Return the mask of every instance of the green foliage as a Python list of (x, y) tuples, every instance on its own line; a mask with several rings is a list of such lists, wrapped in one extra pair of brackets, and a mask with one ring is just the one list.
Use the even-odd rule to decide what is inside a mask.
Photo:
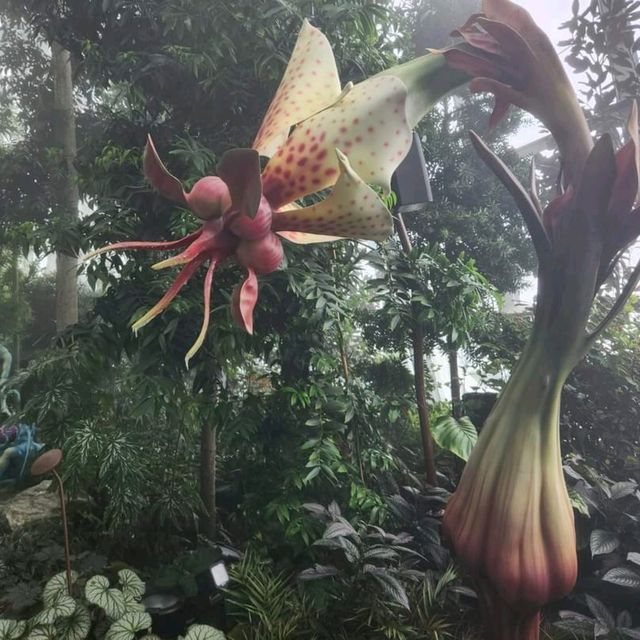
[[(640, 76), (636, 65), (635, 52), (638, 46), (634, 31), (638, 26), (640, 16), (637, 3), (612, 0), (602, 0), (598, 2), (591, 2), (583, 7), (577, 1), (572, 3), (572, 17), (562, 26), (570, 31), (570, 38), (559, 44), (569, 47), (569, 52), (565, 59), (575, 71), (584, 75), (584, 96), (587, 102), (592, 102), (594, 112), (608, 119), (607, 127), (611, 127), (612, 106), (616, 103), (635, 98), (640, 90)], [(620, 114), (622, 120), (626, 115)]]
[[(74, 597), (74, 593), (77, 589), (78, 574), (72, 574), (72, 585), (68, 585), (66, 573), (57, 574), (48, 580), (42, 592), (43, 608), (25, 622), (12, 624), (12, 621), (0, 621), (0, 640), (11, 640), (21, 638), (26, 640), (55, 638), (61, 640), (86, 640), (99, 614), (97, 608), (102, 609), (111, 622), (105, 636), (108, 640), (133, 640), (137, 632), (151, 627), (151, 618), (144, 610), (139, 601), (144, 591), (144, 583), (130, 570), (121, 570), (119, 574), (122, 590), (109, 587), (109, 581), (105, 576), (97, 575), (88, 580), (84, 588), (86, 602)], [(18, 627), (22, 632), (17, 634)]]
[(452, 261), (436, 245), (417, 245), (408, 256), (392, 243), (379, 253), (369, 258), (381, 275), (368, 281), (373, 300), (381, 308), (369, 323), (367, 336), (373, 343), (381, 346), (392, 337), (400, 350), (415, 317), (422, 325), (431, 351), (435, 345), (464, 347), (468, 344), (471, 331), (482, 322), (483, 315), (498, 299), (497, 292), (477, 269), (474, 261), (462, 254)]
[(441, 417), (431, 424), (431, 432), (435, 442), (443, 449), (452, 453), (466, 462), (477, 440), (478, 436), (477, 430), (469, 418), (463, 417), (458, 420), (451, 416), (446, 415)]

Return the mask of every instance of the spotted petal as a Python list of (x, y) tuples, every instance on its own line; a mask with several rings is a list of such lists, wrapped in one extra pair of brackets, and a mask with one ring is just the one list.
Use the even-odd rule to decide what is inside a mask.
[(305, 20), (280, 85), (268, 110), (252, 147), (262, 155), (271, 157), (284, 142), (292, 126), (334, 103), (340, 94), (340, 82), (334, 56), (327, 38), (317, 29)]
[(387, 238), (392, 230), (392, 219), (389, 211), (380, 199), (374, 190), (370, 188), (352, 168), (348, 159), (341, 151), (336, 150), (337, 162), (340, 168), (340, 176), (330, 195), (319, 203), (308, 207), (275, 213), (272, 228), (276, 231), (300, 231), (310, 234), (330, 235), (345, 238), (351, 238), (381, 241)]
[(307, 233), (295, 231), (279, 231), (278, 235), (295, 244), (303, 245), (330, 242), (334, 242), (340, 240), (344, 240), (345, 238), (338, 236), (324, 235), (311, 233)]
[[(319, 234), (314, 234), (295, 231), (278, 231), (278, 235), (293, 243), (302, 245), (328, 242), (332, 242), (346, 239), (339, 236), (334, 236)], [(294, 202), (281, 209), (281, 212), (288, 211), (298, 211), (304, 208)]]
[(355, 86), (333, 105), (297, 126), (284, 144), (267, 165), (263, 174), (263, 192), (275, 209), (285, 204), (334, 184), (339, 174), (338, 160), (333, 151), (339, 149), (348, 155), (350, 162), (364, 182), (378, 185), (388, 192), (392, 174), (410, 149), (412, 137), (406, 114), (407, 88), (401, 80), (393, 76), (377, 76)]

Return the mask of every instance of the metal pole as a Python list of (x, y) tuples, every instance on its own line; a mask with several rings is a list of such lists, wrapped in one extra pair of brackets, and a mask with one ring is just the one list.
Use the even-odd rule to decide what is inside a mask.
[(62, 518), (63, 526), (64, 544), (68, 593), (71, 595), (72, 585), (72, 577), (69, 540), (67, 514), (66, 511), (66, 502), (64, 489), (62, 479), (54, 468), (52, 472), (58, 482), (59, 494)]

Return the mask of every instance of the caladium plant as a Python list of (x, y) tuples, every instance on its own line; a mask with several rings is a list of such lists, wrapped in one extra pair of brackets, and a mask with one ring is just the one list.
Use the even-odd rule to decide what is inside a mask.
[(628, 126), (629, 142), (616, 153), (608, 134), (595, 142), (572, 88), (551, 43), (525, 10), (508, 0), (484, 0), (483, 13), (474, 15), (457, 32), (463, 43), (443, 53), (451, 65), (472, 75), (471, 89), (492, 92), (497, 100), (491, 123), (498, 121), (512, 103), (529, 111), (547, 126), (557, 142), (562, 164), (557, 196), (543, 208), (538, 198), (533, 167), (531, 184), (527, 190), (475, 133), (471, 137), (477, 152), (512, 194), (526, 222), (539, 259), (538, 290), (532, 334), (508, 382), (484, 426), (444, 517), (444, 530), (460, 558), (478, 582), (490, 637), (494, 640), (538, 640), (541, 606), (568, 593), (576, 582), (577, 566), (573, 512), (562, 473), (559, 431), (560, 396), (566, 377), (632, 294), (640, 278), (639, 264), (608, 314), (595, 328), (589, 323), (593, 300), (625, 249), (640, 234), (638, 114), (633, 104)]
[[(215, 269), (225, 260), (233, 258), (248, 271), (246, 279), (232, 294), (232, 316), (247, 332), (253, 332), (253, 312), (258, 296), (258, 276), (277, 270), (283, 259), (282, 238), (301, 244), (332, 241), (347, 238), (383, 241), (393, 230), (390, 212), (370, 184), (389, 192), (391, 175), (410, 149), (412, 128), (443, 94), (466, 79), (468, 75), (451, 68), (440, 53), (432, 53), (374, 76), (356, 85), (349, 84), (342, 88), (329, 42), (321, 32), (305, 21), (283, 78), (251, 148), (230, 150), (220, 159), (216, 176), (202, 177), (188, 193), (162, 163), (150, 138), (142, 158), (146, 177), (157, 192), (192, 211), (202, 222), (200, 229), (182, 239), (165, 242), (121, 242), (98, 249), (87, 257), (108, 251), (133, 249), (184, 250), (179, 254), (154, 265), (155, 270), (182, 264), (182, 269), (172, 286), (158, 303), (134, 323), (133, 329), (137, 331), (162, 312), (203, 263), (208, 265), (204, 282), (204, 317), (200, 334), (186, 356), (187, 363), (202, 345), (208, 328), (212, 282)], [(329, 195), (313, 206), (301, 207), (295, 201), (331, 187)], [(263, 172), (260, 168), (260, 156), (269, 157)]]

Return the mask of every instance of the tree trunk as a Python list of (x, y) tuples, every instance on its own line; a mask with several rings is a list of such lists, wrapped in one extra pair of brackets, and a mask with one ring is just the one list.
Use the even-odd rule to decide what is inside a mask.
[(433, 439), (431, 434), (430, 423), (425, 387), (425, 375), (423, 343), (424, 339), (422, 328), (416, 323), (413, 328), (412, 332), (413, 354), (415, 383), (416, 401), (418, 412), (423, 452), (425, 461), (426, 479), (428, 484), (435, 487), (438, 483), (437, 478), (434, 455)]
[(449, 365), (451, 394), (452, 402), (452, 413), (454, 418), (458, 420), (463, 416), (463, 408), (461, 394), (458, 359), (458, 352), (455, 346), (449, 340), (448, 344), (447, 353)]
[[(424, 337), (422, 329), (418, 322), (414, 321), (412, 329), (412, 339), (415, 387), (417, 408), (418, 412), (427, 483), (434, 487), (438, 484), (435, 464), (433, 440), (431, 432), (425, 386), (426, 379), (424, 361)], [(404, 251), (408, 254), (411, 250), (411, 243), (401, 213), (396, 213), (395, 225)]]
[(21, 299), (19, 261), (19, 250), (16, 248), (13, 255), (13, 275), (14, 279), (13, 288), (14, 308), (16, 313), (13, 340), (14, 375), (20, 371), (21, 354), (20, 316)]
[(216, 540), (217, 528), (216, 499), (216, 464), (217, 442), (217, 427), (206, 424), (201, 427), (200, 454), (200, 495), (203, 505), (203, 512), (200, 519), (201, 531), (212, 541)]
[[(61, 155), (61, 161), (56, 175), (54, 188), (56, 203), (54, 213), (65, 222), (64, 228), (74, 224), (78, 217), (78, 208), (79, 194), (74, 163), (76, 158), (77, 151), (73, 97), (72, 73), (70, 53), (60, 44), (54, 41), (51, 46), (54, 83), (54, 105), (52, 126), (54, 141)], [(58, 249), (56, 255), (56, 328), (59, 333), (78, 320), (77, 269), (78, 264), (77, 257), (64, 252)]]

